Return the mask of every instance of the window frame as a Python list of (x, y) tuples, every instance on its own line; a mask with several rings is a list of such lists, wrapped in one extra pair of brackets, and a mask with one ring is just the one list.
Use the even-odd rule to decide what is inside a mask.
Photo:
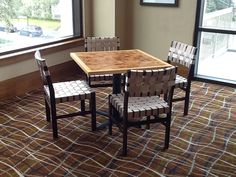
[(198, 0), (197, 3), (196, 9), (195, 24), (194, 36), (193, 45), (197, 47), (198, 49), (195, 62), (194, 79), (194, 80), (211, 83), (223, 85), (234, 87), (236, 86), (236, 84), (219, 80), (218, 79), (216, 80), (209, 77), (204, 77), (197, 75), (197, 70), (199, 59), (199, 53), (201, 34), (203, 32), (215, 33), (228, 34), (232, 34), (236, 35), (236, 31), (234, 30), (212, 28), (208, 27), (204, 27), (202, 26), (203, 10), (204, 10), (203, 6), (205, 2), (205, 0)]
[(83, 35), (83, 7), (82, 0), (72, 0), (72, 5), (73, 5), (72, 9), (73, 17), (73, 31), (74, 35), (69, 37), (61, 38), (57, 40), (41, 44), (38, 44), (23, 48), (21, 48), (4, 52), (0, 52), (0, 66), (2, 66), (25, 60), (32, 58), (32, 54), (37, 50), (41, 50), (44, 54), (48, 54), (63, 50), (64, 50), (78, 46), (82, 46), (84, 42)]

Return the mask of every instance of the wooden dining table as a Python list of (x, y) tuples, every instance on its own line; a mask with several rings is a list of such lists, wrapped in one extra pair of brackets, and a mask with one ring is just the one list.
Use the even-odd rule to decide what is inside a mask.
[(97, 74), (100, 75), (109, 74), (113, 74), (113, 93), (120, 93), (121, 89), (121, 73), (125, 73), (129, 70), (134, 69), (158, 69), (172, 66), (170, 64), (141, 50), (135, 49), (127, 50), (105, 51), (83, 52), (71, 52), (70, 55), (71, 57), (80, 67), (88, 76)]
[[(113, 74), (113, 93), (121, 93), (121, 73), (125, 73), (129, 70), (134, 69), (144, 70), (145, 69), (158, 69), (173, 66), (168, 63), (141, 50), (135, 49), (127, 50), (105, 51), (83, 52), (71, 52), (70, 55), (71, 57), (80, 67), (87, 75), (96, 75)], [(107, 127), (109, 122), (106, 121), (96, 128), (98, 129), (103, 129)], [(108, 116), (107, 112), (99, 111), (97, 109), (97, 113), (104, 116)], [(119, 115), (114, 113), (113, 115)]]

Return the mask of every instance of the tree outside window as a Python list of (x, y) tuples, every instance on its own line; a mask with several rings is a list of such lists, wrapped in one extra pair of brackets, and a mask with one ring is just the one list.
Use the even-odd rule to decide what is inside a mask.
[(0, 7), (0, 53), (8, 50), (17, 49), (21, 46), (23, 48), (27, 47), (59, 40), (63, 38), (71, 36), (72, 38), (74, 35), (73, 12), (76, 12), (78, 16), (82, 13), (79, 13), (80, 9), (79, 7), (73, 9), (73, 2), (79, 3), (81, 0), (1, 0)]

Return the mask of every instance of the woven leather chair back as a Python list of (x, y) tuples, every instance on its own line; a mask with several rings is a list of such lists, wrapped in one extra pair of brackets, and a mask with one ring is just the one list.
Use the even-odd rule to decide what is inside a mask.
[(195, 61), (196, 49), (197, 51), (196, 47), (183, 43), (175, 41), (172, 41), (171, 46), (169, 50), (168, 57), (168, 61), (178, 63), (186, 67), (190, 68), (192, 64), (194, 64)]
[(119, 37), (86, 37), (85, 40), (85, 51), (106, 51), (119, 50), (120, 46), (120, 44)]
[(125, 84), (125, 91), (129, 92), (129, 96), (132, 97), (137, 97), (152, 96), (157, 95), (164, 94), (168, 93), (171, 88), (175, 85), (175, 79), (177, 71), (177, 68), (173, 66), (173, 67), (163, 69), (153, 70), (132, 70), (128, 71)]
[(51, 79), (50, 77), (50, 73), (47, 66), (46, 61), (44, 58), (43, 60), (39, 51), (36, 51), (35, 54), (35, 59), (39, 69), (42, 80), (43, 80), (43, 84), (46, 85), (52, 85)]

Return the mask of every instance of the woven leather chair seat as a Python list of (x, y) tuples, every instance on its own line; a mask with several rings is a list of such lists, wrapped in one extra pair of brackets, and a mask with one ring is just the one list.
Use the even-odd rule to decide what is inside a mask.
[[(82, 100), (86, 99), (90, 99), (91, 97), (92, 90), (85, 81), (77, 80), (75, 81), (69, 81), (65, 82), (53, 83), (54, 93), (55, 91), (55, 97), (56, 103), (61, 103), (71, 101)], [(45, 85), (44, 88), (46, 92), (48, 97), (50, 97), (49, 89), (47, 85)]]
[[(157, 116), (157, 115), (165, 113), (166, 114), (170, 112), (170, 110), (169, 106), (166, 101), (165, 101), (161, 98), (158, 96), (151, 96), (149, 97), (130, 97), (128, 103), (128, 117), (129, 121), (135, 120), (135, 119), (139, 120), (143, 117), (148, 116)], [(122, 94), (112, 94), (110, 97), (110, 101), (113, 106), (118, 110), (121, 115), (123, 115), (124, 109), (124, 95)]]

